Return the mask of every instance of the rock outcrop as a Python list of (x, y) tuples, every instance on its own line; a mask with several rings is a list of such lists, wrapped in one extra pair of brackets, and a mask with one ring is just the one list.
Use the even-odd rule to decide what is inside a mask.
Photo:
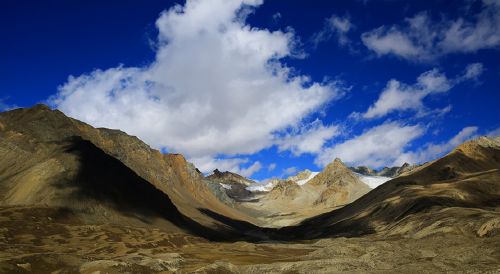
[(242, 176), (238, 174), (226, 171), (221, 173), (217, 168), (212, 174), (206, 177), (206, 181), (214, 183), (219, 184), (222, 189), (227, 195), (227, 196), (236, 201), (239, 202), (251, 200), (254, 198), (254, 193), (248, 190), (247, 187), (255, 184), (255, 182)]

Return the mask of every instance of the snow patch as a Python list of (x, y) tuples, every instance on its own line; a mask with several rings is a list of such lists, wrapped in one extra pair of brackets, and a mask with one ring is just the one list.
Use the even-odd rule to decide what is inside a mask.
[(231, 189), (231, 185), (220, 183), (221, 186), (226, 189)]
[(320, 173), (318, 172), (311, 172), (311, 173), (308, 178), (301, 180), (296, 181), (296, 184), (300, 185), (304, 185), (305, 184), (313, 178), (318, 174)]
[(265, 181), (262, 183), (256, 183), (245, 188), (248, 190), (252, 192), (267, 192), (272, 190), (274, 186), (275, 185), (271, 182), (265, 182)]
[(364, 175), (357, 173), (355, 173), (363, 183), (367, 184), (369, 187), (373, 189), (394, 178), (389, 177), (379, 176), (370, 176)]

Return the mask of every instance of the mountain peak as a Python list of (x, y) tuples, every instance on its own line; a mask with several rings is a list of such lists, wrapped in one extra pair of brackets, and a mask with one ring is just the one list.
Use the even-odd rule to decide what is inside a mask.
[(305, 180), (310, 177), (312, 173), (309, 169), (305, 169), (305, 170), (299, 172), (295, 175), (294, 176), (290, 176), (285, 180), (290, 181), (296, 182), (301, 180)]
[(50, 107), (42, 103), (37, 103), (39, 104), (35, 104), (32, 108), (31, 106), (31, 109), (36, 110), (53, 110)]
[(338, 158), (337, 158), (325, 167), (326, 168), (313, 178), (312, 178), (310, 182), (311, 184), (320, 185), (324, 184), (328, 186), (335, 185), (344, 186), (350, 184), (363, 184), (351, 170), (345, 166), (345, 164)]
[(500, 136), (494, 137), (493, 137), (482, 136), (477, 138), (467, 141), (456, 147), (454, 151), (460, 150), (461, 151), (467, 154), (468, 153), (475, 152), (477, 147), (492, 148), (500, 148)]
[(208, 179), (219, 181), (222, 183), (230, 184), (237, 183), (247, 186), (249, 186), (255, 183), (255, 182), (238, 174), (231, 172), (227, 171), (221, 172), (220, 170), (216, 169), (215, 169), (212, 174), (206, 177)]
[(329, 164), (325, 167), (325, 170), (335, 169), (339, 169), (343, 170), (348, 169), (346, 165), (344, 164), (340, 158), (335, 158), (334, 161)]

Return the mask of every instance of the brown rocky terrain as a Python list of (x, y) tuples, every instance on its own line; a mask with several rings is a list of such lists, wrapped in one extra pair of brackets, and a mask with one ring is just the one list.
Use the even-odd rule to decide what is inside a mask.
[(298, 238), (321, 237), (333, 234), (351, 236), (375, 233), (390, 235), (418, 235), (422, 237), (438, 232), (459, 233), (466, 232), (479, 235), (496, 235), (500, 230), (500, 226), (496, 223), (499, 217), (500, 195), (500, 137), (492, 138), (481, 137), (477, 139), (464, 143), (442, 158), (421, 166), (406, 174), (390, 181), (371, 191), (352, 203), (340, 209), (307, 220), (295, 227), (284, 228), (285, 234), (289, 235), (295, 233)]
[(261, 219), (267, 227), (280, 227), (295, 224), (307, 218), (321, 214), (349, 203), (357, 199), (371, 190), (366, 184), (362, 183), (356, 175), (344, 165), (340, 159), (335, 159), (332, 163), (328, 164), (324, 169), (304, 184), (296, 184), (301, 180), (303, 180), (311, 175), (311, 171), (300, 172), (297, 176), (292, 176), (284, 180), (278, 180), (271, 191), (257, 196), (258, 201), (250, 203), (243, 203), (243, 206), (254, 210), (259, 213), (255, 217)]
[(255, 184), (255, 182), (244, 177), (238, 174), (226, 171), (221, 173), (217, 168), (213, 173), (205, 178), (206, 180), (220, 184), (222, 187), (224, 192), (232, 199), (238, 202), (248, 201), (254, 199), (254, 193), (246, 189), (249, 185)]
[[(219, 233), (240, 235), (243, 227), (254, 228), (248, 221), (253, 221), (250, 217), (221, 202), (213, 193), (212, 189), (203, 180), (203, 176), (182, 155), (172, 154), (162, 154), (156, 150), (152, 149), (137, 138), (117, 130), (97, 129), (76, 120), (67, 117), (62, 113), (42, 105), (38, 105), (29, 109), (18, 109), (0, 114), (0, 150), (3, 156), (0, 160), (0, 204), (4, 206), (23, 205), (40, 205), (70, 209), (78, 214), (84, 222), (107, 222), (111, 219), (119, 223), (149, 224), (157, 220), (164, 223), (162, 227), (173, 231), (202, 229), (201, 234), (216, 237)], [(210, 217), (209, 212), (216, 212), (225, 218)], [(237, 229), (231, 225), (238, 225)]]
[[(136, 138), (117, 130), (97, 129), (41, 105), (0, 113), (0, 273), (417, 273), (500, 273), (500, 138), (480, 138), (464, 143), (444, 157), (407, 171), (396, 178), (370, 191), (338, 158), (302, 186), (293, 179), (278, 181), (272, 191), (257, 197), (258, 201), (240, 202), (228, 195), (221, 183), (234, 180), (234, 184), (245, 184), (245, 178), (222, 172), (207, 179), (180, 155), (159, 153)], [(304, 180), (305, 174), (299, 175), (295, 180)]]

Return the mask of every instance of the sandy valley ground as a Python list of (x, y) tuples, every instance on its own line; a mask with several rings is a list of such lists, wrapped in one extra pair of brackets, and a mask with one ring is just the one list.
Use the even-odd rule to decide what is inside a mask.
[(62, 211), (45, 208), (29, 208), (13, 207), (0, 209), (0, 273), (100, 273), (143, 273), (159, 272), (168, 273), (277, 273), (347, 273), (373, 272), (378, 273), (430, 273), (451, 271), (455, 273), (500, 273), (500, 234), (482, 237), (467, 231), (460, 233), (439, 233), (427, 235), (416, 235), (407, 237), (375, 235), (349, 238), (341, 237), (290, 243), (284, 242), (269, 242), (253, 243), (240, 241), (231, 243), (211, 242), (201, 238), (179, 233), (166, 233), (161, 230), (111, 225), (85, 225), (76, 223)]

